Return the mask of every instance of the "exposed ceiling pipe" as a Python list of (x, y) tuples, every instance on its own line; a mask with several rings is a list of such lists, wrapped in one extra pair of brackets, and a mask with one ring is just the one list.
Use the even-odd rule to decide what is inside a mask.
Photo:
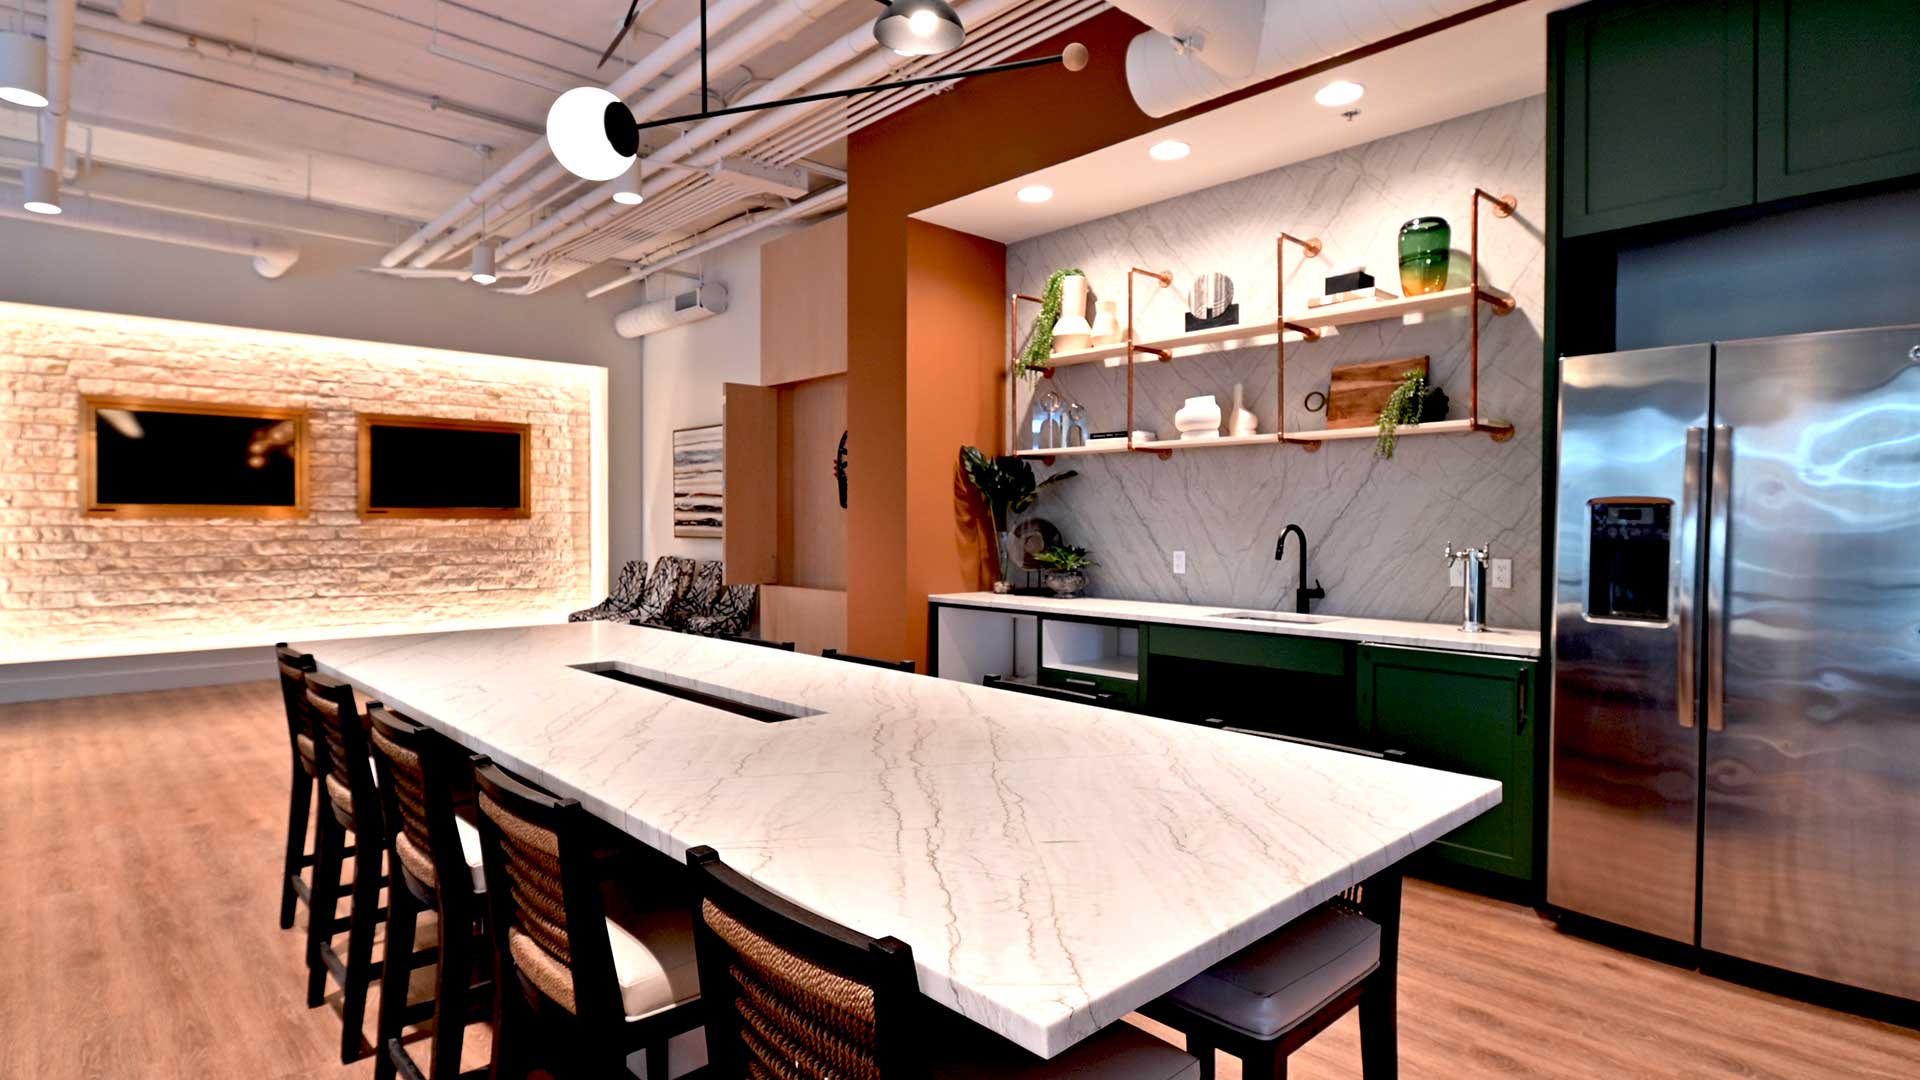
[(273, 280), (282, 276), (299, 260), (300, 252), (291, 242), (271, 234), (237, 227), (213, 220), (89, 200), (79, 200), (77, 205), (68, 205), (59, 217), (43, 217), (22, 209), (17, 195), (0, 200), (0, 217), (31, 221), (51, 227), (70, 227), (113, 235), (175, 244), (248, 257), (259, 276)]
[[(1129, 44), (1126, 60), (1128, 83), (1138, 107), (1150, 116), (1161, 117), (1316, 62), (1461, 13), (1480, 4), (1483, 0), (1370, 0), (1366, 3), (1331, 4), (1318, 0), (1267, 0), (1251, 33), (1232, 29), (1244, 25), (1245, 5), (1262, 6), (1250, 0), (1132, 0), (1112, 0), (1114, 6), (1154, 28), (1138, 35)], [(1206, 25), (1206, 18), (1228, 19), (1228, 27)], [(1248, 57), (1245, 45), (1249, 40), (1257, 43)]]
[(65, 168), (68, 116), (71, 100), (76, 8), (77, 0), (53, 0), (46, 12), (47, 78), (48, 105), (40, 112), (41, 165), (57, 173)]
[[(912, 59), (887, 50), (878, 50), (870, 26), (862, 25), (794, 66), (736, 104), (758, 104), (795, 93), (853, 60), (860, 61), (840, 72), (835, 82), (849, 87), (874, 82)], [(632, 213), (631, 208), (611, 203), (612, 185), (601, 185), (544, 223), (524, 231), (506, 246), (507, 266), (520, 269)], [(735, 148), (758, 141), (763, 135), (797, 123), (836, 102), (816, 102), (770, 111), (703, 152), (693, 155), (688, 164), (698, 167), (710, 166)], [(644, 159), (647, 164), (679, 161), (728, 130), (735, 117), (717, 117), (702, 122)], [(966, 25), (982, 26), (1015, 5), (1020, 0), (979, 0), (959, 6), (958, 13)], [(641, 192), (650, 199), (672, 180), (664, 176), (646, 181)]]
[[(472, 217), (482, 205), (494, 200), (539, 164), (551, 161), (547, 139), (541, 135), (460, 201), (380, 257), (381, 266), (393, 267), (408, 259), (435, 237)], [(623, 100), (642, 90), (647, 83), (698, 48), (702, 32), (698, 18), (687, 24), (605, 88)], [(707, 11), (708, 33), (723, 28), (753, 9), (760, 0), (720, 0)], [(548, 178), (522, 186), (510, 198), (500, 199), (494, 215), (500, 218), (533, 197), (536, 192), (555, 181), (564, 170), (554, 164), (540, 174)], [(414, 259), (415, 266), (428, 265), (440, 257)], [(445, 242), (446, 249), (466, 237)]]
[(845, 203), (848, 192), (845, 184), (821, 192), (779, 211), (747, 220), (740, 225), (694, 245), (637, 267), (630, 273), (589, 291), (586, 296), (597, 297), (616, 288), (643, 280), (647, 277), (770, 226), (797, 218), (826, 212)]

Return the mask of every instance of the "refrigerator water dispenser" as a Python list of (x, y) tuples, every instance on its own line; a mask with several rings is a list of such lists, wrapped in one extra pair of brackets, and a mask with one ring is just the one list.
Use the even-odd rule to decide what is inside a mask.
[(1671, 500), (1644, 498), (1591, 499), (1588, 578), (1589, 582), (1588, 617), (1665, 624), (1669, 617), (1669, 576), (1672, 564)]

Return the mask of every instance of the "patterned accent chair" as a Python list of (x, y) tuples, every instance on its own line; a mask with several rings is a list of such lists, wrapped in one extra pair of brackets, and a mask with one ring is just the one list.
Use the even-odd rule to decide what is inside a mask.
[(657, 562), (642, 594), (639, 604), (628, 620), (636, 624), (673, 629), (672, 617), (675, 611), (683, 605), (683, 597), (694, 584), (696, 577), (696, 562), (692, 559), (675, 556), (662, 556)]
[(648, 570), (646, 560), (631, 560), (622, 567), (611, 594), (599, 604), (570, 614), (569, 622), (598, 621), (623, 621), (635, 618), (640, 607)]
[(705, 636), (741, 638), (751, 627), (758, 596), (758, 586), (753, 584), (723, 586), (706, 612), (694, 616), (686, 627), (689, 632)]
[(699, 562), (686, 586), (668, 606), (658, 624), (666, 628), (684, 632), (694, 632), (694, 624), (708, 615), (721, 594), (725, 565), (719, 560), (704, 560)]

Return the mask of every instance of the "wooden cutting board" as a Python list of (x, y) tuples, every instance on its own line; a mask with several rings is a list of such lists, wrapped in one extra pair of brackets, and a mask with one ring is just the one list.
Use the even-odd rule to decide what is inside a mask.
[(1332, 367), (1326, 412), (1327, 427), (1331, 429), (1374, 426), (1392, 393), (1410, 370), (1427, 375), (1429, 368), (1429, 356), (1413, 357)]

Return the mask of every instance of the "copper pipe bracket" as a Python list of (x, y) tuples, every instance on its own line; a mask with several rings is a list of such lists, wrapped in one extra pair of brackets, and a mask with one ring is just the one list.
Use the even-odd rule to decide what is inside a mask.
[(1317, 238), (1300, 238), (1284, 232), (1279, 236), (1281, 241), (1290, 241), (1300, 246), (1307, 257), (1317, 257), (1323, 249), (1322, 241)]
[(1497, 425), (1485, 424), (1476, 422), (1473, 429), (1487, 434), (1494, 443), (1503, 443), (1509, 441), (1516, 435), (1516, 428), (1512, 425)]
[(1169, 361), (1173, 358), (1171, 350), (1162, 348), (1137, 345), (1131, 347), (1132, 351), (1151, 354), (1163, 361)]
[(1511, 216), (1517, 209), (1517, 197), (1511, 194), (1495, 196), (1485, 190), (1476, 187), (1475, 194), (1477, 198), (1484, 198), (1493, 205), (1493, 212), (1496, 217), (1505, 218)]
[(1323, 442), (1316, 440), (1290, 440), (1295, 445), (1301, 446), (1307, 453), (1316, 453), (1322, 448)]
[(1172, 271), (1152, 271), (1133, 266), (1129, 271), (1130, 275), (1141, 275), (1154, 279), (1163, 288), (1171, 288), (1173, 281)]
[(1516, 309), (1516, 302), (1513, 297), (1502, 296), (1484, 289), (1477, 289), (1476, 296), (1479, 301), (1488, 305), (1496, 316), (1506, 316)]
[(1322, 333), (1320, 329), (1291, 322), (1282, 322), (1282, 332), (1289, 330), (1300, 333), (1304, 342), (1314, 342), (1320, 340)]

